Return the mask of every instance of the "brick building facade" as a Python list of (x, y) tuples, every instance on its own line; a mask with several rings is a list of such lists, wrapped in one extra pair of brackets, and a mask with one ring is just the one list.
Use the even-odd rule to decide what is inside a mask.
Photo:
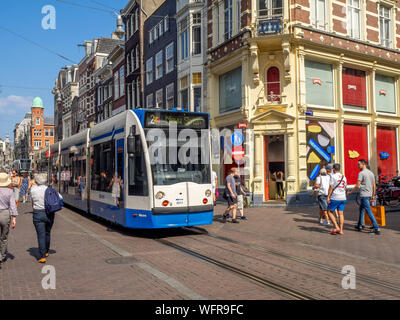
[(34, 99), (31, 109), (31, 128), (30, 126), (31, 134), (30, 133), (31, 141), (31, 149), (30, 151), (32, 155), (34, 151), (43, 149), (50, 146), (50, 145), (54, 144), (54, 117), (44, 117), (44, 109), (42, 101), (39, 97)]
[[(243, 178), (252, 195), (252, 204), (257, 205), (277, 199), (276, 184), (272, 177), (274, 172), (281, 170), (285, 175), (285, 201), (290, 204), (310, 201), (309, 191), (320, 168), (328, 163), (339, 162), (351, 186), (356, 183), (357, 160), (364, 158), (368, 160), (374, 173), (391, 176), (396, 175), (399, 167), (398, 150), (400, 119), (400, 92), (399, 88), (400, 54), (400, 22), (399, 1), (385, 0), (377, 1), (337, 0), (291, 0), (283, 1), (261, 0), (233, 0), (219, 1), (207, 0), (208, 64), (208, 101), (213, 125), (217, 128), (236, 129), (239, 122), (246, 122), (248, 127), (247, 161), (244, 165), (246, 172)], [(230, 167), (234, 164), (231, 159), (221, 167), (214, 166), (219, 175), (219, 181), (223, 181)]]

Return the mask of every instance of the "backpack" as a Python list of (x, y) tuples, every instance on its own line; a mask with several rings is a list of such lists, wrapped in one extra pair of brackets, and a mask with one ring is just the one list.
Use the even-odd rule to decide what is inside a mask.
[(46, 213), (53, 213), (62, 209), (62, 205), (63, 205), (62, 201), (59, 196), (58, 192), (53, 188), (52, 187), (48, 187), (45, 192), (44, 200)]

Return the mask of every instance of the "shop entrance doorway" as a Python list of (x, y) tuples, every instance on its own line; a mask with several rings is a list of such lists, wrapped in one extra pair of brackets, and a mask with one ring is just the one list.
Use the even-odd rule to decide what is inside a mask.
[(286, 176), (285, 171), (285, 142), (284, 135), (269, 135), (264, 137), (264, 153), (265, 157), (264, 172), (264, 201), (285, 201), (286, 197), (286, 185), (285, 181)]

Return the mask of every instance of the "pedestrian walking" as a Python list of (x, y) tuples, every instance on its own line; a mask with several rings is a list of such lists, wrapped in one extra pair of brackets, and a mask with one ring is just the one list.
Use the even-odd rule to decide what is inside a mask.
[(20, 192), (20, 188), (22, 181), (22, 180), (17, 171), (13, 169), (11, 173), (11, 180), (14, 193), (14, 197), (16, 202), (17, 209), (18, 208), (19, 196)]
[[(54, 223), (55, 213), (46, 213), (45, 206), (45, 194), (47, 187), (47, 174), (36, 174), (35, 181), (36, 185), (32, 186), (31, 193), (32, 198), (33, 216), (33, 223), (35, 227), (37, 235), (39, 251), (40, 256), (38, 260), (39, 263), (45, 263), (50, 251), (51, 230)], [(61, 199), (63, 198), (58, 194)]]
[(244, 197), (246, 194), (242, 185), (241, 179), (239, 174), (237, 171), (237, 175), (234, 176), (236, 188), (236, 191), (238, 200), (238, 204), (237, 211), (239, 211), (240, 215), (242, 220), (247, 220), (246, 216), (244, 216)]
[(229, 218), (229, 214), (231, 210), (232, 212), (232, 223), (238, 223), (240, 222), (236, 219), (237, 209), (237, 201), (238, 203), (236, 188), (234, 176), (236, 175), (237, 168), (231, 168), (231, 170), (230, 174), (226, 177), (226, 181), (224, 193), (224, 197), (227, 201), (228, 203), (228, 207), (223, 215), (224, 221)]
[[(319, 175), (316, 179), (315, 185), (313, 188), (314, 190), (318, 190), (318, 198), (317, 196), (319, 206), (320, 216), (319, 223), (326, 226), (326, 225), (330, 225), (328, 214), (328, 206), (327, 199), (329, 190), (330, 176), (325, 168), (321, 168)], [(325, 221), (322, 219), (325, 218)]]
[(217, 191), (218, 180), (217, 173), (214, 171), (212, 171), (211, 178), (212, 189), (213, 197), (214, 206), (216, 205), (217, 195), (218, 189)]
[(368, 169), (367, 161), (363, 159), (358, 161), (358, 167), (360, 170), (358, 177), (357, 182), (355, 186), (348, 194), (352, 194), (359, 189), (360, 195), (359, 218), (357, 226), (355, 227), (358, 231), (362, 231), (364, 227), (363, 223), (364, 221), (364, 210), (367, 212), (368, 216), (373, 224), (373, 228), (371, 232), (380, 235), (380, 229), (373, 214), (371, 210), (370, 201), (375, 200), (376, 190), (375, 177), (373, 173)]
[[(330, 185), (328, 193), (327, 203), (328, 203), (329, 216), (333, 223), (335, 228), (331, 232), (332, 235), (337, 234), (343, 235), (344, 216), (343, 214), (346, 203), (346, 194), (347, 180), (345, 176), (340, 173), (340, 164), (336, 163), (333, 166), (333, 173), (330, 177)], [(333, 214), (337, 208), (339, 219), (339, 226)]]
[(9, 176), (6, 172), (1, 172), (0, 175), (0, 270), (2, 265), (6, 260), (8, 242), (8, 238), (10, 226), (14, 229), (16, 225), (16, 218), (18, 214), (13, 191), (9, 186), (12, 184), (11, 180)]
[(25, 203), (29, 187), (30, 187), (30, 178), (28, 177), (28, 173), (25, 172), (23, 175), (23, 178), (21, 183), (20, 192), (20, 198), (22, 198), (22, 202)]

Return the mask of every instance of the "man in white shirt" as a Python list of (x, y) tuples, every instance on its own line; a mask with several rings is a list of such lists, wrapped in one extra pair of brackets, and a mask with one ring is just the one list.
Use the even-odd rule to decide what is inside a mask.
[[(319, 189), (318, 192), (318, 202), (320, 210), (320, 224), (325, 225), (330, 225), (327, 208), (328, 207), (327, 200), (328, 192), (329, 190), (330, 176), (325, 168), (324, 168), (320, 170), (320, 175), (316, 178), (315, 185), (313, 189)], [(325, 219), (325, 221), (322, 220), (323, 216)]]
[[(345, 176), (340, 173), (340, 164), (336, 163), (333, 166), (333, 173), (330, 178), (330, 185), (329, 189), (327, 202), (328, 204), (329, 216), (333, 223), (335, 228), (331, 232), (332, 235), (337, 234), (344, 235), (343, 230), (344, 218), (343, 213), (346, 203), (346, 194), (347, 180)], [(340, 226), (339, 227), (333, 214), (336, 209), (337, 209), (339, 217), (339, 222)]]

